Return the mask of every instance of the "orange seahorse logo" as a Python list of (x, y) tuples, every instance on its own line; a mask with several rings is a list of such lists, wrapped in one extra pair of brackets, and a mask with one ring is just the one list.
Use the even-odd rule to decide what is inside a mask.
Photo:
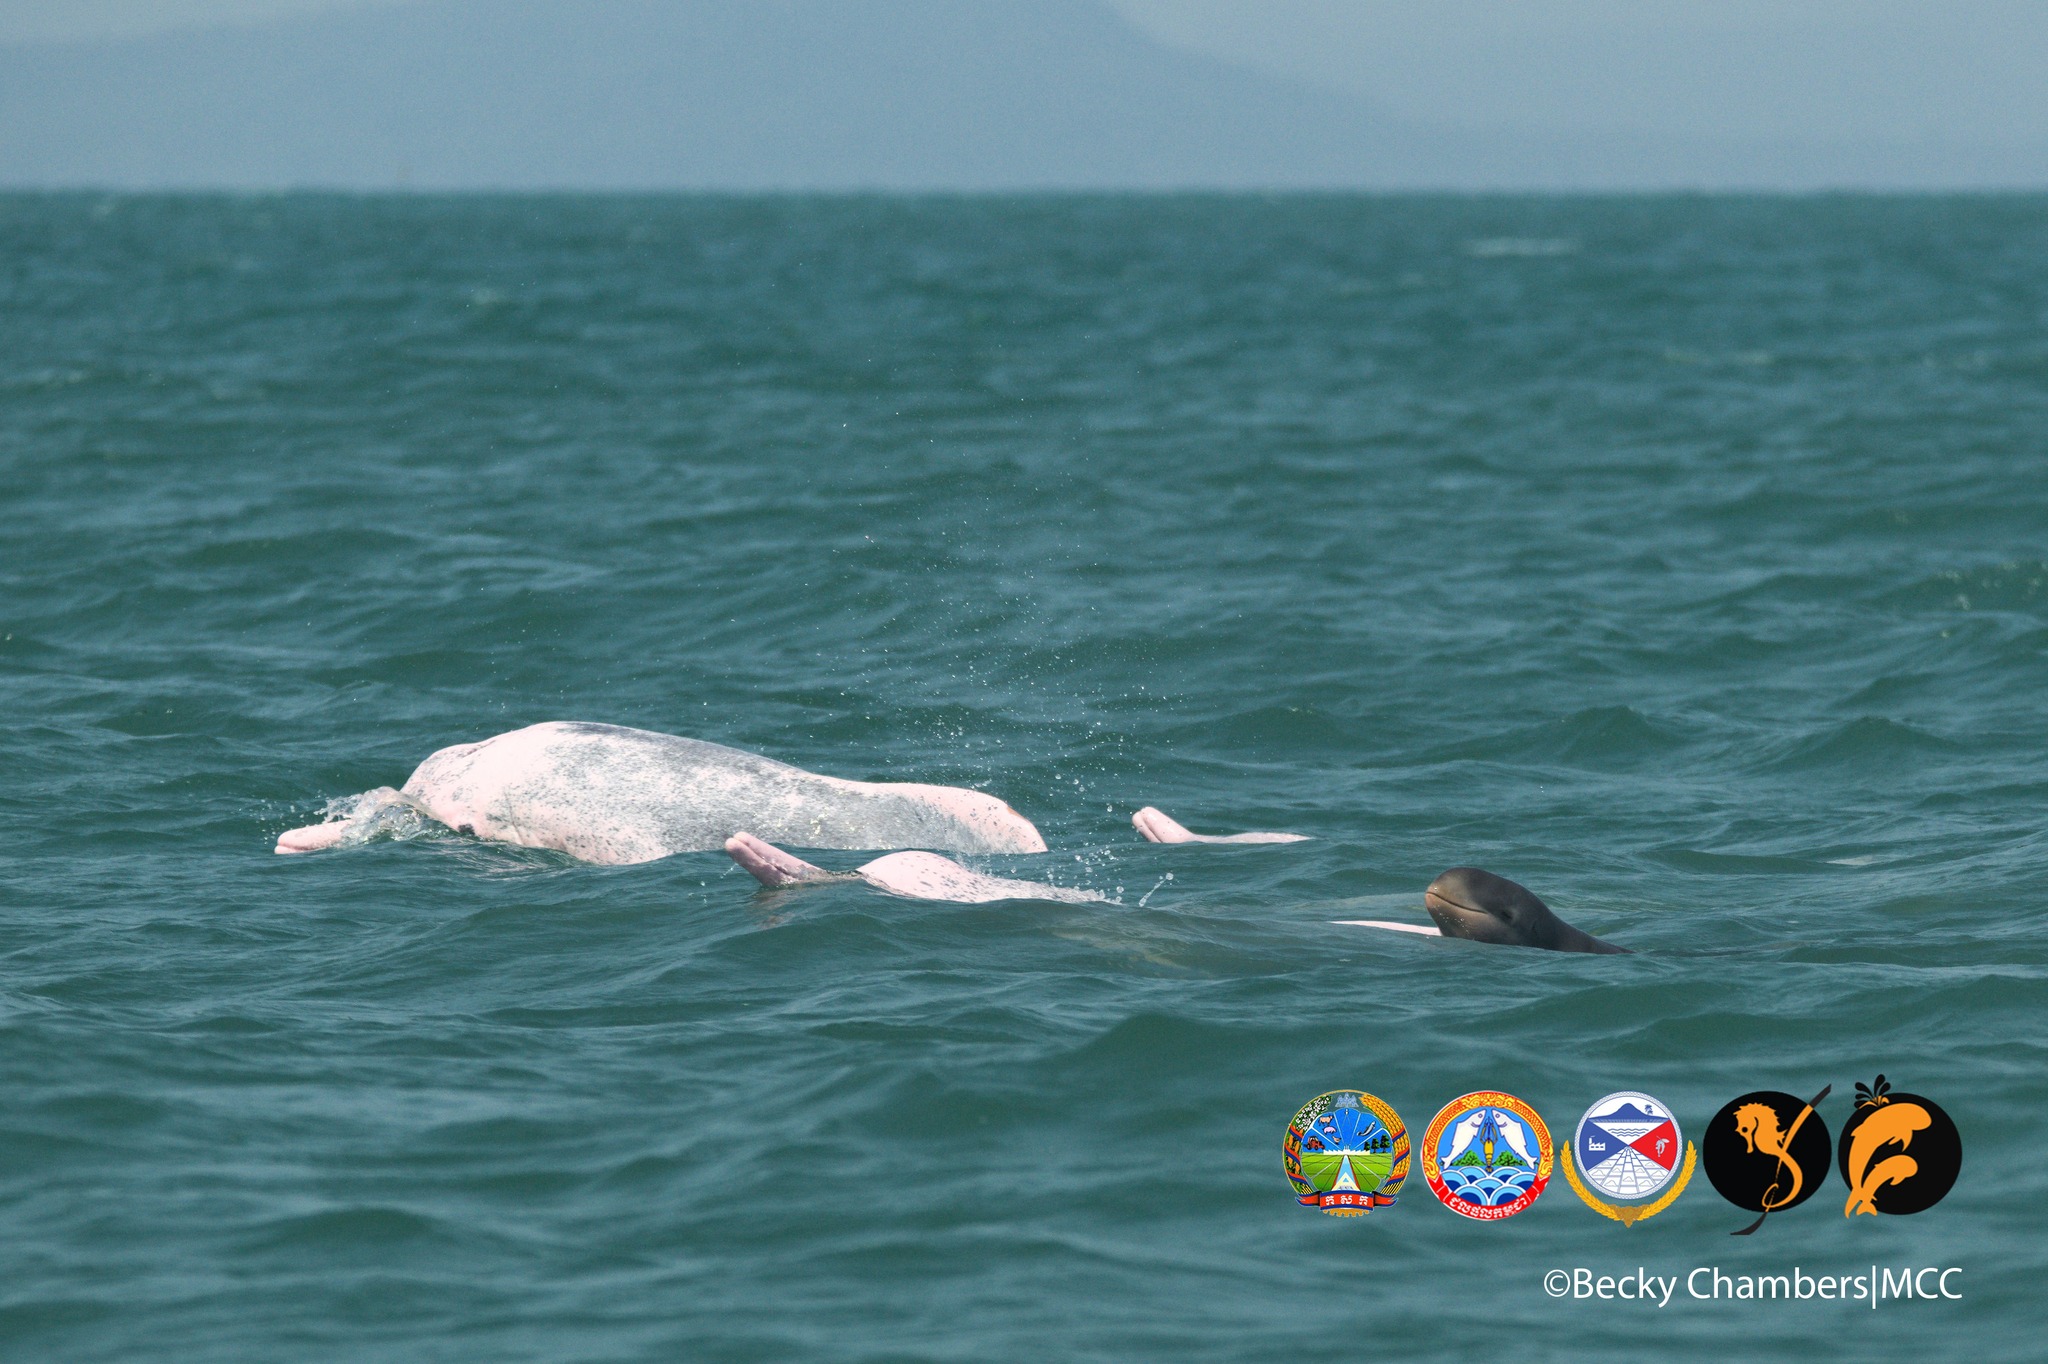
[(1790, 1144), (1812, 1108), (1807, 1105), (1794, 1121), (1790, 1131), (1781, 1132), (1776, 1112), (1767, 1104), (1750, 1102), (1736, 1109), (1735, 1122), (1737, 1133), (1742, 1136), (1749, 1151), (1777, 1157), (1779, 1176), (1790, 1173), (1791, 1189), (1779, 1196), (1779, 1179), (1775, 1176), (1759, 1205), (1762, 1211), (1767, 1212), (1784, 1207), (1796, 1200), (1803, 1185), (1803, 1170), (1790, 1154)]

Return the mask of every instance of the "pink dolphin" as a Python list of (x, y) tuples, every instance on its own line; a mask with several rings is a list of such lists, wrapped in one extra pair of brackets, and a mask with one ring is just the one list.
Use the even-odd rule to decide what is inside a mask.
[(1106, 902), (1107, 897), (1095, 892), (990, 876), (974, 871), (951, 859), (921, 851), (896, 852), (867, 863), (850, 873), (833, 873), (804, 861), (744, 831), (727, 841), (724, 848), (735, 861), (765, 885), (774, 888), (826, 881), (856, 879), (903, 897), (965, 903), (984, 903), (1003, 900), (1045, 900), (1072, 903)]
[(681, 852), (715, 850), (740, 830), (756, 830), (779, 841), (806, 847), (841, 849), (939, 848), (972, 853), (1037, 853), (1047, 848), (1033, 824), (995, 796), (962, 788), (911, 783), (869, 783), (819, 775), (765, 757), (698, 740), (603, 724), (550, 722), (438, 751), (421, 763), (400, 791), (385, 786), (335, 805), (327, 822), (287, 831), (276, 843), (277, 853), (304, 853), (363, 841), (385, 828), (422, 817), (480, 837), (530, 847), (554, 849), (595, 864), (638, 864)]

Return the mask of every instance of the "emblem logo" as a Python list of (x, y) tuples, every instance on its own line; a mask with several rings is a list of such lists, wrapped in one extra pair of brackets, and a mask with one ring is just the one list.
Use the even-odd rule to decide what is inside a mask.
[(1731, 1203), (1760, 1213), (1754, 1223), (1731, 1234), (1748, 1235), (1758, 1230), (1770, 1213), (1794, 1207), (1812, 1196), (1828, 1174), (1830, 1141), (1827, 1126), (1815, 1111), (1831, 1090), (1829, 1085), (1808, 1102), (1779, 1091), (1758, 1091), (1740, 1096), (1723, 1107), (1708, 1124), (1702, 1139), (1702, 1156), (1710, 1183)]
[(1883, 1074), (1870, 1087), (1857, 1083), (1857, 1105), (1843, 1128), (1838, 1145), (1838, 1167), (1850, 1191), (1843, 1214), (1914, 1214), (1934, 1205), (1952, 1188), (1961, 1167), (1960, 1136), (1947, 1114), (1935, 1103), (1919, 1095), (1892, 1092)]
[[(1576, 1130), (1564, 1171), (1575, 1193), (1594, 1210), (1627, 1226), (1664, 1210), (1680, 1195), (1694, 1170), (1698, 1152), (1685, 1141), (1669, 1108), (1644, 1093), (1626, 1091), (1605, 1096), (1586, 1111)], [(1588, 1190), (1588, 1185), (1600, 1192), (1629, 1202), (1607, 1202)]]
[(1407, 1131), (1392, 1107), (1371, 1094), (1351, 1089), (1321, 1094), (1300, 1109), (1289, 1126), (1283, 1145), (1283, 1167), (1300, 1203), (1334, 1216), (1361, 1216), (1376, 1207), (1392, 1206), (1409, 1170), (1410, 1149)]
[(1432, 1192), (1447, 1207), (1465, 1217), (1489, 1221), (1508, 1218), (1528, 1207), (1543, 1191), (1551, 1178), (1554, 1150), (1548, 1129), (1534, 1109), (1514, 1096), (1499, 1091), (1477, 1091), (1454, 1100), (1438, 1112), (1426, 1132), (1422, 1147), (1423, 1174)]

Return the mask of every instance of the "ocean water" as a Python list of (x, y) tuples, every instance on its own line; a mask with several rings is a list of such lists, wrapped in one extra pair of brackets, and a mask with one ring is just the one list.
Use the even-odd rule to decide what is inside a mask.
[[(2035, 1358), (2048, 1094), (2048, 201), (2041, 198), (359, 198), (0, 196), (0, 1094), (0, 1353), (25, 1360), (1268, 1359), (1315, 1349), (1439, 1359)], [(430, 750), (552, 718), (695, 734), (845, 777), (959, 783), (997, 792), (1040, 825), (1054, 852), (975, 865), (1112, 895), (1113, 905), (916, 903), (848, 883), (771, 895), (715, 853), (607, 869), (440, 833), (295, 859), (269, 849), (334, 798), (403, 779)], [(1954, 1192), (1920, 1216), (1844, 1218), (1840, 1178), (1751, 1237), (1701, 1174), (1669, 1211), (1625, 1231), (1555, 1183), (1526, 1213), (1492, 1225), (1451, 1216), (1412, 1175), (1396, 1206), (1345, 1221), (1297, 1207), (1280, 1168), (1287, 1119), (1319, 1091), (1369, 1089), (1419, 1133), (1447, 1099), (1483, 1087), (1519, 1094), (1564, 1138), (1602, 1094), (1640, 1089), (1673, 1106), (1689, 1140), (1745, 1090), (1819, 1091), (1833, 1133), (1878, 1072), (1951, 1113), (1965, 1153)], [(1454, 864), (1492, 868), (1634, 956), (1559, 955), (1332, 926), (1339, 918), (1421, 919), (1420, 888)], [(1960, 1267), (1960, 1301), (1553, 1300), (1545, 1272), (1859, 1275), (1870, 1267)], [(1205, 831), (1285, 828), (1314, 836), (1296, 846), (1151, 847), (1128, 821), (1148, 802)]]

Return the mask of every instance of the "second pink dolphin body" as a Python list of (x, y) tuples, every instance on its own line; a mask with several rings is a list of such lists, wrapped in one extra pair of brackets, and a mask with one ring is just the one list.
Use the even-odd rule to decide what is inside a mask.
[[(1001, 900), (1046, 900), (1071, 903), (1105, 902), (1109, 898), (1096, 892), (986, 875), (931, 852), (905, 851), (874, 860), (849, 873), (830, 872), (805, 861), (751, 833), (742, 831), (726, 842), (725, 850), (742, 867), (770, 888), (855, 878), (882, 890), (906, 897), (966, 903), (983, 903)], [(1250, 832), (1233, 835), (1196, 835), (1152, 806), (1135, 813), (1133, 823), (1149, 841), (1160, 843), (1272, 843), (1304, 841), (1303, 834)]]
[(859, 880), (877, 888), (903, 897), (963, 903), (985, 903), (1004, 900), (1046, 900), (1070, 903), (1106, 902), (1109, 898), (1096, 892), (984, 875), (940, 855), (919, 851), (896, 852), (869, 862), (850, 873), (833, 873), (805, 861), (744, 831), (726, 842), (725, 848), (735, 861), (765, 885), (772, 888), (839, 880)]

